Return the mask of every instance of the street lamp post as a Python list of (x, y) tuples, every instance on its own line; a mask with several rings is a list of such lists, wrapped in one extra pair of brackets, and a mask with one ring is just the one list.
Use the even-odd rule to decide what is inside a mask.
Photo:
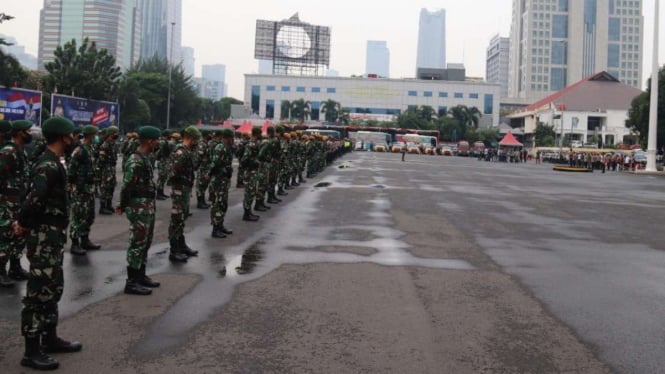
[(173, 50), (174, 32), (175, 22), (171, 22), (171, 41), (170, 46), (169, 61), (167, 62), (168, 72), (168, 84), (167, 105), (166, 129), (170, 129), (170, 117), (171, 95), (172, 74)]
[(655, 14), (653, 52), (653, 59), (651, 83), (650, 111), (649, 120), (648, 146), (647, 153), (647, 162), (645, 170), (649, 172), (653, 172), (657, 171), (656, 164), (657, 131), (658, 111), (658, 98), (659, 94), (658, 90), (659, 72), (658, 60), (659, 54), (658, 44), (659, 40), (659, 0), (655, 0)]

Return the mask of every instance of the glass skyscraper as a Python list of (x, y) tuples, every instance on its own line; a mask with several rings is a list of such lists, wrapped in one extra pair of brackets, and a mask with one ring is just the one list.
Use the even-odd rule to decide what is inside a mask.
[(366, 60), (366, 74), (374, 74), (384, 78), (389, 78), (389, 69), (390, 53), (386, 41), (367, 41)]
[(446, 69), (446, 14), (444, 9), (432, 12), (422, 8), (420, 15), (419, 28), (418, 47), (416, 69), (424, 68)]
[(511, 32), (510, 55), (509, 93), (511, 97), (538, 99), (600, 71), (606, 71), (624, 83), (637, 88), (642, 87), (642, 45), (644, 26), (641, 0), (513, 0), (513, 11)]
[[(155, 56), (161, 59), (169, 60), (172, 58), (176, 64), (183, 60), (181, 53), (182, 8), (182, 0), (138, 0), (138, 5), (140, 10), (141, 18), (142, 40), (140, 54), (140, 59), (147, 59)], [(173, 54), (171, 54), (171, 48), (173, 45)]]

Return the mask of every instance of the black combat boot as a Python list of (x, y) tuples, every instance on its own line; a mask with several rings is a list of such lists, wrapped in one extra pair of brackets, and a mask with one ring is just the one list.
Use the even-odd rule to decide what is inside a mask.
[(277, 195), (282, 196), (287, 196), (288, 194), (289, 193), (285, 192), (284, 188), (281, 184), (278, 189)]
[(29, 272), (22, 268), (20, 261), (20, 258), (10, 258), (10, 263), (8, 275), (11, 279), (20, 281), (29, 279)]
[(274, 193), (269, 193), (267, 201), (267, 203), (272, 204), (277, 204), (281, 202), (281, 200), (277, 199)]
[(187, 245), (184, 235), (179, 238), (179, 246), (180, 252), (184, 254), (188, 257), (194, 257), (198, 256), (198, 251), (194, 250)]
[(248, 221), (253, 222), (258, 221), (260, 217), (252, 214), (250, 209), (245, 209), (244, 212), (243, 218), (241, 218), (245, 221)]
[(258, 200), (255, 204), (254, 209), (255, 211), (262, 212), (267, 212), (265, 211), (269, 210), (262, 205), (261, 205), (259, 201)]
[(300, 185), (301, 184), (306, 183), (306, 179), (304, 177), (303, 179), (302, 173), (299, 173), (298, 177)]
[(57, 328), (54, 326), (48, 328), (45, 334), (42, 339), (42, 351), (46, 353), (71, 353), (78, 352), (82, 350), (82, 344), (77, 341), (71, 342), (61, 339), (57, 334)]
[(211, 207), (206, 203), (205, 199), (205, 196), (198, 196), (197, 199), (197, 209), (208, 209)]
[(261, 205), (264, 209), (269, 210), (271, 209), (271, 207), (265, 204), (265, 200), (263, 199), (259, 200), (256, 202)]
[(291, 186), (290, 181), (291, 183), (290, 179), (287, 179), (287, 180), (284, 185), (284, 189), (287, 190), (293, 190), (294, 188), (295, 187)]
[(137, 295), (141, 295), (143, 296), (152, 294), (152, 290), (140, 284), (141, 277), (140, 270), (134, 269), (130, 267), (127, 267), (127, 272), (128, 276), (126, 282), (124, 293), (128, 294)]
[(56, 370), (59, 366), (58, 361), (42, 352), (40, 344), (41, 337), (25, 337), (25, 352), (20, 364), (23, 366), (32, 368), (38, 370), (46, 371), (47, 370)]
[(99, 214), (102, 215), (112, 215), (113, 213), (112, 207), (111, 204), (111, 199), (100, 199), (100, 207)]
[(222, 230), (222, 225), (220, 224), (213, 226), (212, 235), (210, 235), (214, 238), (218, 238), (223, 239), (221, 238), (226, 238), (227, 236)]
[(172, 262), (178, 262), (183, 263), (187, 262), (188, 256), (183, 253), (180, 252), (180, 249), (179, 240), (175, 239), (177, 240), (170, 240), (170, 251), (169, 260)]
[(163, 189), (158, 189), (156, 197), (156, 201), (157, 200), (163, 201), (168, 199), (169, 197), (166, 195), (165, 194)]
[(101, 246), (90, 241), (89, 236), (87, 235), (82, 235), (81, 238), (81, 248), (85, 250), (98, 250), (102, 247)]
[(294, 186), (298, 186), (300, 185), (297, 181), (295, 176), (293, 177), (292, 177), (291, 181), (291, 185)]
[(72, 238), (71, 241), (70, 253), (74, 255), (86, 255), (86, 250), (81, 247), (79, 243), (79, 239), (77, 238)]
[(15, 283), (7, 274), (6, 267), (6, 260), (0, 262), (0, 286), (3, 287), (10, 288), (8, 287), (13, 287)]
[(143, 264), (140, 269), (140, 279), (139, 284), (142, 286), (150, 288), (156, 288), (160, 286), (160, 282), (156, 281), (155, 281), (146, 275), (146, 266), (147, 265)]
[(221, 232), (227, 235), (232, 235), (233, 233), (233, 231), (229, 229), (224, 226), (224, 221), (223, 218), (220, 224), (220, 228)]

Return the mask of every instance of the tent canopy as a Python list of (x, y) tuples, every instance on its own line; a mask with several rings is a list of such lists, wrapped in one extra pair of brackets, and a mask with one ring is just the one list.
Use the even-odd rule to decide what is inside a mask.
[(516, 139), (513, 135), (512, 132), (508, 132), (499, 143), (500, 146), (515, 147), (521, 147), (524, 145)]
[(240, 127), (236, 130), (236, 132), (241, 133), (251, 133), (253, 126), (251, 122), (249, 121), (244, 121)]

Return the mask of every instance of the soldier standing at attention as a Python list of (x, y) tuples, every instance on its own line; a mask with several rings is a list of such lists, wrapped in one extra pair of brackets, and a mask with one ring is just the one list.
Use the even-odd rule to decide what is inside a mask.
[(171, 132), (168, 130), (163, 130), (161, 134), (163, 138), (159, 140), (157, 148), (155, 149), (156, 155), (155, 159), (158, 161), (158, 171), (157, 194), (157, 200), (165, 200), (169, 198), (164, 192), (164, 188), (168, 179), (169, 173), (171, 153), (171, 148), (169, 144), (169, 140), (171, 136)]
[[(259, 141), (259, 150), (258, 157), (260, 162), (260, 166), (257, 172), (257, 191), (254, 208), (256, 211), (263, 212), (271, 209), (270, 207), (265, 205), (265, 201), (269, 186), (269, 174), (272, 161), (272, 146), (270, 141), (266, 136)], [(274, 129), (271, 126), (268, 130), (273, 129), (272, 133), (274, 134)]]
[(211, 180), (210, 185), (210, 190), (212, 203), (211, 216), (211, 222), (213, 227), (212, 234), (212, 238), (224, 238), (233, 232), (224, 226), (224, 220), (228, 205), (228, 194), (231, 182), (233, 171), (232, 163), (233, 157), (233, 149), (234, 132), (230, 129), (221, 129), (222, 142), (216, 145), (212, 152), (212, 159), (210, 173)]
[(243, 179), (245, 187), (244, 194), (243, 205), (244, 211), (243, 220), (248, 221), (258, 221), (260, 217), (256, 215), (252, 214), (252, 207), (256, 198), (258, 183), (258, 174), (257, 172), (260, 166), (260, 163), (258, 159), (259, 153), (259, 144), (261, 136), (261, 128), (255, 126), (252, 130), (252, 137), (245, 147), (244, 152), (240, 160), (240, 164), (246, 172)]
[(189, 204), (191, 192), (195, 180), (194, 169), (194, 149), (197, 143), (201, 138), (201, 132), (194, 126), (189, 126), (183, 130), (184, 139), (182, 144), (178, 144), (173, 155), (173, 163), (171, 169), (173, 174), (169, 181), (172, 191), (171, 195), (172, 205), (171, 216), (169, 226), (170, 254), (169, 259), (174, 262), (186, 262), (189, 256), (197, 256), (198, 252), (193, 250), (187, 246), (184, 235), (185, 222), (189, 212)]
[[(12, 222), (16, 220), (17, 214), (28, 188), (29, 176), (29, 165), (27, 156), (24, 150), (24, 145), (32, 142), (32, 136), (29, 131), (33, 124), (25, 119), (11, 123), (11, 134), (12, 140), (4, 145), (0, 151), (0, 286), (9, 287), (15, 283), (11, 280), (28, 280), (29, 273), (22, 268), (20, 262), (25, 244), (24, 238), (13, 235)], [(9, 260), (10, 265), (9, 272), (6, 272), (6, 265)]]
[(65, 155), (65, 162), (67, 166), (68, 167), (69, 167), (71, 160), (73, 150), (77, 148), (80, 143), (81, 127), (75, 127), (73, 134), (74, 142), (71, 147)]
[(208, 173), (210, 166), (210, 151), (208, 147), (208, 139), (202, 139), (197, 143), (196, 154), (196, 163), (198, 166), (196, 187), (197, 201), (197, 209), (209, 209), (210, 207), (206, 201), (206, 193), (210, 181), (210, 177)]
[(267, 202), (271, 204), (277, 204), (283, 201), (276, 197), (276, 189), (279, 172), (279, 167), (281, 151), (281, 147), (279, 138), (275, 136), (276, 130), (274, 127), (269, 127), (267, 132), (269, 137), (270, 147), (270, 158), (268, 170), (268, 198)]
[(90, 229), (95, 220), (94, 167), (92, 149), (92, 142), (98, 131), (97, 126), (87, 125), (82, 130), (84, 138), (82, 142), (73, 152), (67, 173), (67, 178), (71, 201), (71, 224), (70, 231), (71, 245), (70, 252), (75, 255), (85, 255), (87, 250), (95, 250), (100, 249), (100, 246), (91, 242), (89, 238)]
[(42, 370), (52, 370), (57, 368), (60, 364), (46, 353), (77, 352), (82, 349), (81, 343), (66, 341), (57, 336), (58, 312), (58, 303), (63, 293), (63, 248), (66, 241), (66, 232), (68, 224), (68, 200), (66, 188), (66, 171), (60, 160), (72, 144), (74, 126), (72, 122), (62, 117), (53, 117), (43, 124), (42, 131), (47, 143), (47, 149), (37, 162), (32, 171), (30, 192), (20, 210), (17, 220), (12, 224), (16, 236), (27, 236), (27, 256), (30, 263), (30, 273), (23, 302), (24, 306), (21, 315), (21, 330), (25, 340), (25, 353), (20, 365)]
[(100, 175), (100, 209), (99, 214), (105, 215), (109, 215), (113, 214), (112, 200), (115, 188), (117, 183), (116, 178), (117, 150), (116, 151), (115, 143), (118, 137), (118, 127), (112, 126), (106, 129), (106, 139), (99, 149), (98, 167)]
[[(245, 149), (250, 140), (250, 134), (246, 133), (242, 133), (242, 138), (237, 145), (235, 154), (237, 159), (239, 160), (243, 157)], [(244, 188), (245, 169), (241, 163), (238, 168), (238, 172), (237, 179), (236, 188)]]
[(153, 292), (150, 288), (160, 287), (160, 283), (153, 280), (146, 275), (147, 254), (152, 242), (154, 229), (156, 207), (155, 203), (156, 187), (153, 178), (153, 169), (149, 156), (157, 146), (160, 135), (160, 129), (150, 126), (144, 126), (139, 129), (138, 135), (140, 144), (138, 150), (131, 154), (125, 163), (126, 168), (123, 178), (123, 182), (120, 195), (120, 205), (114, 210), (117, 215), (125, 213), (130, 223), (130, 240), (127, 252), (127, 278), (124, 292), (128, 294), (141, 295), (149, 295)]

